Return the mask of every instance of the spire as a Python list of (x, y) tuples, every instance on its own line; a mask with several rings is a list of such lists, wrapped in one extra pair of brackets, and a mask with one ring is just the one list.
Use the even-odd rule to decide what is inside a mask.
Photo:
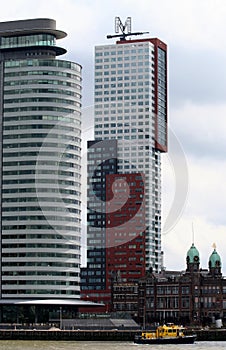
[(192, 242), (194, 246), (194, 226), (192, 221)]

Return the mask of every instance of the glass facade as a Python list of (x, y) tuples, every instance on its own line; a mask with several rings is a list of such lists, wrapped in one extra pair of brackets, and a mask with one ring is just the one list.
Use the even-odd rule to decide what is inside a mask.
[(117, 171), (117, 140), (107, 140), (105, 141), (88, 141), (88, 157), (87, 161), (88, 169), (88, 183), (87, 194), (88, 198), (87, 209), (87, 268), (82, 270), (81, 287), (82, 291), (87, 289), (92, 290), (98, 289), (105, 290), (106, 286), (106, 271), (105, 267), (106, 261), (106, 232), (105, 228), (106, 224), (106, 176), (109, 174), (115, 174)]
[[(40, 46), (54, 46), (56, 40), (55, 35), (43, 33), (3, 37), (0, 38), (0, 49), (24, 48), (15, 55), (15, 51), (1, 62), (2, 129), (1, 133), (2, 163), (1, 186), (1, 292), (0, 299), (19, 298), (80, 298), (80, 256), (81, 214), (80, 210), (81, 180), (81, 65), (72, 62), (46, 58), (46, 53), (41, 51)], [(22, 55), (26, 56), (31, 46), (36, 47), (38, 58), (21, 58)]]
[(167, 82), (166, 61), (166, 53), (163, 49), (159, 48), (158, 49), (158, 113), (157, 126), (158, 130), (157, 135), (157, 142), (162, 145), (167, 146)]
[(0, 49), (13, 48), (19, 47), (38, 46), (43, 46), (41, 45), (48, 46), (52, 46), (56, 44), (56, 40), (54, 36), (49, 34), (37, 34), (35, 35), (30, 35), (16, 36), (4, 37), (0, 38)]

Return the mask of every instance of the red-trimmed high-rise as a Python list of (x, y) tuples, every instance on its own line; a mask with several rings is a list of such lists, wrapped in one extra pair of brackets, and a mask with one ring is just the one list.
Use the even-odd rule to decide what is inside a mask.
[(81, 286), (82, 290), (82, 296), (108, 304), (111, 296), (111, 280), (117, 278), (125, 282), (140, 279), (151, 266), (154, 271), (159, 271), (162, 266), (161, 237), (161, 152), (167, 152), (167, 45), (160, 40), (155, 38), (128, 40), (124, 37), (115, 44), (96, 46), (95, 54), (95, 141), (89, 142), (88, 157), (88, 218), (87, 241), (87, 267), (82, 272)]

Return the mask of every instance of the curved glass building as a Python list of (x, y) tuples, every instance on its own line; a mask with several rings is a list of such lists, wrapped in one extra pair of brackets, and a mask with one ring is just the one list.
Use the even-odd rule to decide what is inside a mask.
[(0, 129), (0, 158), (1, 170), (0, 188), (1, 210), (0, 271), (1, 275), (0, 300), (65, 299), (79, 298), (80, 294), (79, 282), (80, 260), (80, 190), (81, 104), (81, 65), (55, 58), (67, 51), (57, 46), (56, 41), (66, 36), (64, 32), (57, 30), (55, 21), (51, 19), (34, 19), (0, 23)]

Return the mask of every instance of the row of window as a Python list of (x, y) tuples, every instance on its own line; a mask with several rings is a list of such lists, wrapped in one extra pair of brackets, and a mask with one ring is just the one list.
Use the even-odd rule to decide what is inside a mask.
[(30, 102), (34, 103), (38, 102), (38, 103), (42, 102), (55, 103), (64, 104), (77, 105), (78, 107), (79, 103), (73, 100), (56, 98), (50, 97), (33, 97), (31, 98), (18, 98), (8, 99), (4, 99), (4, 105), (9, 104), (14, 104), (19, 103), (17, 104), (24, 103), (30, 103)]
[[(117, 128), (123, 128), (122, 123), (121, 126), (117, 126), (120, 125), (120, 122), (116, 127), (115, 123), (110, 124), (115, 126), (110, 126), (111, 129), (112, 128), (116, 128), (116, 130), (118, 134), (127, 133), (142, 133), (144, 132), (149, 133), (150, 129), (148, 128), (138, 128), (140, 127), (135, 128), (131, 128), (127, 129), (124, 125), (124, 129), (119, 129)], [(98, 129), (105, 129), (106, 132), (107, 133), (116, 133), (111, 131), (115, 130), (114, 129), (106, 130), (106, 128), (109, 128), (109, 126), (104, 126), (107, 124), (96, 124), (95, 127), (95, 132), (97, 128)], [(147, 124), (149, 124), (148, 122)]]
[[(73, 114), (75, 111), (75, 109), (58, 107), (44, 106), (36, 106), (22, 107), (18, 106), (15, 108), (4, 108), (4, 113), (10, 112), (10, 113), (14, 112), (19, 113), (23, 112), (40, 111), (53, 111), (58, 113), (60, 112), (69, 114)], [(81, 105), (80, 103), (76, 103), (75, 106), (80, 107), (81, 107)], [(41, 126), (44, 128), (45, 126), (46, 125)]]
[(124, 48), (124, 50), (123, 52), (120, 46), (117, 51), (115, 47), (112, 47), (112, 45), (106, 46), (97, 46), (96, 49), (97, 53), (99, 53), (99, 56), (105, 55), (105, 51), (103, 53), (102, 50), (104, 50), (108, 49), (107, 48), (112, 51), (108, 51), (108, 55), (110, 54), (115, 55), (116, 53), (120, 54), (125, 53), (136, 53), (149, 52), (150, 48), (150, 43), (146, 42), (148, 43), (143, 44), (143, 43), (136, 44), (132, 44), (132, 48)]
[(29, 207), (25, 206), (27, 207), (8, 207), (2, 208), (2, 212), (6, 213), (7, 212), (24, 212), (29, 211), (27, 212), (37, 211), (42, 212), (44, 211), (45, 213), (50, 211), (50, 212), (69, 213), (74, 213), (79, 215), (81, 212), (80, 210), (67, 207), (52, 207), (48, 206), (34, 207)]
[[(46, 221), (57, 222), (62, 221), (73, 222), (77, 223), (81, 221), (81, 220), (75, 217), (72, 217), (68, 215), (60, 216), (53, 216), (47, 215), (45, 212), (45, 215), (37, 215), (15, 216), (3, 216), (2, 219), (3, 222), (8, 221)], [(54, 226), (55, 228), (55, 225)]]
[[(165, 294), (163, 295), (172, 294), (179, 294), (179, 286), (158, 286), (157, 289), (157, 294)], [(202, 293), (205, 294), (210, 294), (219, 293), (220, 288), (218, 287), (220, 286), (214, 286), (210, 285), (212, 286), (203, 286), (202, 289)], [(188, 286), (181, 286), (181, 294), (185, 294), (190, 295), (190, 287)], [(147, 287), (146, 292), (147, 295), (152, 294), (154, 294), (154, 287)]]
[[(77, 228), (74, 224), (73, 226), (65, 225), (58, 225), (55, 223), (54, 222), (54, 227), (50, 225), (39, 224), (33, 225), (2, 225), (2, 229), (3, 231), (7, 231), (12, 230), (12, 231), (19, 230), (51, 230), (55, 232), (55, 230), (60, 231), (65, 231), (65, 232), (72, 231), (76, 231), (77, 229)], [(62, 232), (62, 236), (63, 235), (65, 234)], [(10, 235), (9, 239), (11, 237)], [(56, 218), (55, 219), (56, 221)], [(5, 238), (5, 235), (4, 236)]]
[(3, 154), (3, 158), (16, 157), (18, 158), (23, 157), (43, 157), (45, 156), (50, 157), (54, 157), (59, 159), (66, 158), (78, 160), (80, 160), (81, 157), (77, 155), (69, 153), (65, 153), (61, 152), (62, 153), (54, 152), (46, 152), (42, 149), (38, 151), (22, 152), (4, 152)]
[[(117, 98), (116, 96), (110, 97), (101, 97), (95, 98), (95, 103), (105, 102), (112, 101), (124, 101), (135, 100), (139, 99), (134, 94), (133, 99), (130, 95), (126, 96), (128, 95), (123, 96), (117, 95)], [(142, 105), (148, 106), (150, 103), (149, 99), (146, 99), (145, 102), (141, 101), (139, 101), (129, 102), (134, 106), (144, 106)]]
[[(16, 230), (17, 234), (11, 233), (13, 234), (7, 233), (9, 234), (3, 234), (3, 242), (11, 240), (9, 241), (13, 242), (15, 239), (16, 241), (21, 240), (28, 240), (28, 241), (32, 240), (36, 240), (36, 239), (43, 242), (46, 241), (51, 240), (51, 242), (55, 241), (59, 242), (62, 241), (67, 243), (70, 241), (75, 242), (80, 242), (81, 238), (78, 236), (70, 235), (73, 233), (61, 235), (57, 233), (54, 231), (47, 233), (44, 232), (43, 235), (39, 230), (39, 233), (34, 233), (27, 231), (21, 231), (20, 235)], [(79, 227), (75, 227), (73, 231), (80, 233), (80, 231)]]
[(16, 286), (25, 285), (29, 286), (40, 285), (46, 285), (65, 286), (69, 287), (70, 286), (76, 286), (80, 283), (77, 281), (68, 280), (63, 281), (55, 280), (43, 280), (45, 279), (39, 280), (31, 280), (29, 279), (28, 281), (24, 280), (16, 280), (18, 281), (12, 280), (7, 280), (3, 278), (2, 281), (2, 288), (3, 290), (7, 288), (6, 287), (11, 285), (15, 285), (15, 289), (18, 287)]
[(64, 167), (69, 168), (81, 169), (81, 166), (77, 164), (69, 162), (64, 162), (45, 160), (38, 160), (38, 162), (37, 164), (37, 160), (30, 160), (28, 161), (15, 161), (3, 162), (3, 166), (7, 167), (9, 166), (13, 167), (28, 166), (32, 166), (38, 164), (38, 165), (40, 169), (41, 166), (54, 166), (58, 168)]
[[(135, 88), (127, 89), (129, 88), (117, 90), (117, 94), (118, 93), (137, 93), (150, 92), (150, 89), (148, 88), (143, 88), (137, 87), (139, 88)], [(108, 88), (106, 87), (104, 87), (104, 90), (102, 85), (96, 85), (95, 88), (96, 92), (98, 92), (100, 94), (100, 92), (104, 93), (106, 92), (108, 94), (113, 92), (114, 95), (116, 92), (116, 90), (112, 90), (116, 88), (116, 86)], [(101, 89), (101, 91), (99, 92), (98, 90)], [(118, 86), (118, 88), (122, 88), (119, 86)], [(117, 85), (115, 84), (111, 84), (112, 85)], [(105, 84), (105, 85), (109, 85), (109, 84)], [(117, 84), (119, 85), (121, 84)], [(107, 90), (109, 89), (109, 91)]]
[(23, 89), (5, 90), (4, 92), (4, 96), (11, 95), (16, 95), (21, 94), (19, 95), (26, 94), (57, 94), (64, 95), (73, 96), (79, 99), (81, 99), (81, 95), (71, 90), (47, 88), (32, 88), (28, 89)]
[(77, 146), (70, 144), (56, 143), (44, 142), (30, 142), (26, 143), (20, 142), (22, 143), (4, 143), (3, 145), (3, 149), (22, 148), (30, 148), (34, 147), (35, 148), (39, 148), (43, 146), (43, 148), (47, 148), (47, 147), (56, 149), (58, 148), (70, 150), (74, 150), (80, 152), (81, 148)]
[[(51, 196), (45, 197), (21, 197), (21, 196), (18, 198), (2, 198), (2, 203), (32, 203), (38, 202), (41, 203), (45, 202), (54, 203), (63, 203), (76, 205), (80, 206), (81, 203), (82, 202), (76, 199), (65, 198), (49, 197)], [(4, 208), (4, 204), (3, 205)]]
[[(39, 124), (35, 123), (37, 124), (22, 124), (4, 125), (3, 128), (4, 131), (9, 130), (17, 130), (36, 129), (48, 129), (61, 130), (62, 132), (62, 125), (58, 124), (52, 125), (54, 124)], [(81, 133), (79, 132), (81, 131), (74, 127), (64, 125), (63, 130), (64, 134), (62, 135), (65, 135), (67, 131), (76, 134)], [(75, 124), (79, 124), (79, 126), (81, 122), (80, 121), (76, 121)], [(19, 107), (15, 109), (18, 111), (20, 109)], [(49, 134), (47, 134), (48, 136), (49, 138)], [(51, 137), (51, 132), (50, 135)]]
[[(152, 65), (153, 68), (154, 66), (154, 56), (150, 57), (149, 55), (144, 55), (146, 56), (141, 55), (135, 56), (135, 55), (123, 57), (119, 55), (111, 60), (104, 58), (96, 58), (95, 61), (95, 69), (97, 68), (104, 67), (104, 69), (114, 68), (118, 68), (134, 66)], [(109, 64), (110, 60), (111, 62), (122, 61), (125, 63), (114, 63)], [(127, 62), (130, 61), (132, 62)]]
[[(138, 94), (132, 95), (130, 94), (126, 95), (124, 90), (117, 90), (119, 91), (114, 90), (108, 91), (106, 90), (102, 91), (104, 90), (100, 91), (96, 91), (95, 93), (95, 96), (99, 96), (102, 97), (106, 96), (117, 95), (117, 100), (136, 100), (151, 99), (151, 95), (147, 94), (146, 95)], [(161, 101), (160, 99), (159, 103), (159, 105)], [(97, 99), (94, 100), (97, 101)]]
[[(41, 242), (35, 244), (35, 243), (19, 243), (21, 244), (16, 243), (12, 243), (12, 241), (11, 240), (10, 244), (4, 244), (3, 242), (2, 247), (4, 249), (12, 249), (19, 248), (17, 249), (24, 248), (35, 248), (42, 249), (46, 248), (57, 249), (75, 249), (80, 250), (80, 246), (73, 244), (52, 244), (54, 243), (49, 244)], [(28, 241), (30, 242), (30, 240)], [(21, 241), (21, 238), (20, 239)]]
[[(10, 71), (6, 71), (4, 75), (6, 79), (6, 82), (10, 80), (8, 78), (12, 77), (15, 78), (26, 76), (27, 77), (36, 75), (41, 76), (51, 76), (64, 77), (68, 79), (73, 79), (74, 81), (78, 80), (77, 81), (81, 82), (81, 77), (78, 75), (77, 75), (63, 71), (59, 71), (41, 70), (30, 70), (22, 71), (24, 70), (18, 71), (17, 70), (14, 72)], [(54, 62), (59, 62), (61, 61), (55, 60), (51, 60)], [(39, 60), (40, 62), (43, 60)]]
[[(112, 75), (111, 79), (109, 78), (104, 78), (103, 82), (104, 81), (127, 81), (136, 80), (140, 80), (144, 81), (145, 80), (149, 80), (150, 82), (151, 75), (151, 71), (148, 69), (146, 69), (146, 72), (149, 72), (149, 74), (127, 75), (122, 75), (124, 76), (118, 75), (115, 74), (117, 73), (113, 71), (111, 72), (107, 71), (101, 72), (96, 71), (95, 73), (95, 77), (104, 77)], [(153, 82), (154, 81), (154, 77), (152, 77)], [(128, 74), (130, 73), (128, 70)], [(153, 71), (152, 73), (154, 73)]]
[[(147, 135), (137, 135), (138, 130), (137, 129), (133, 129), (131, 130), (127, 129), (123, 131), (124, 130), (119, 130), (115, 129), (117, 130), (109, 130), (99, 131), (95, 130), (95, 136), (98, 135), (113, 135), (125, 134), (134, 133), (134, 135), (128, 136), (117, 136), (118, 141), (120, 139), (130, 140), (131, 139), (147, 139), (152, 138), (149, 134)], [(144, 130), (140, 131), (143, 132), (143, 131)], [(107, 140), (107, 137), (106, 138)]]
[[(47, 85), (45, 84), (54, 85), (59, 85), (76, 88), (77, 90), (81, 90), (82, 89), (81, 85), (77, 84), (73, 82), (61, 80), (43, 79), (37, 79), (33, 80), (28, 78), (29, 79), (23, 80), (17, 80), (13, 81), (9, 80), (4, 81), (4, 87), (11, 86), (15, 86), (30, 85), (28, 86), (40, 84)], [(5, 87), (4, 91), (11, 91), (6, 89)]]
[[(62, 133), (57, 134), (52, 132), (50, 133), (33, 133), (29, 134), (25, 133), (12, 135), (11, 133), (7, 134), (8, 133), (4, 133), (3, 138), (3, 140), (10, 139), (12, 139), (16, 141), (18, 139), (32, 139), (36, 138), (43, 139), (47, 137), (49, 138), (47, 139), (54, 139), (55, 141), (58, 139), (69, 140), (73, 142), (80, 143), (81, 141), (81, 139), (72, 135), (68, 134), (69, 135), (61, 134)], [(56, 127), (55, 125), (54, 129), (54, 131)], [(17, 117), (13, 117), (16, 118), (17, 120)], [(59, 128), (56, 129), (60, 130)], [(48, 129), (50, 128), (48, 127), (47, 127)]]
[(55, 286), (55, 289), (34, 289), (36, 290), (31, 289), (31, 290), (27, 288), (25, 289), (14, 290), (10, 289), (9, 290), (5, 289), (2, 291), (2, 295), (3, 299), (5, 297), (6, 299), (8, 295), (14, 296), (21, 295), (47, 295), (45, 294), (52, 295), (71, 295), (80, 297), (80, 291), (72, 290), (62, 290), (61, 287), (58, 291)]
[[(51, 60), (53, 59), (48, 60), (42, 59), (43, 60), (38, 59), (34, 59), (32, 60), (11, 60), (5, 61), (5, 66), (6, 68), (11, 67), (9, 68), (18, 67), (25, 67), (29, 66), (40, 67), (52, 67), (65, 68), (81, 72), (81, 66), (73, 62), (62, 60)], [(64, 71), (58, 73), (67, 74)]]
[(34, 271), (35, 269), (35, 267), (53, 267), (66, 268), (64, 267), (73, 268), (79, 268), (80, 266), (81, 265), (74, 262), (73, 263), (65, 262), (60, 262), (54, 261), (50, 262), (46, 261), (38, 261), (40, 262), (32, 261), (22, 261), (8, 262), (2, 261), (1, 265), (2, 265), (4, 271), (6, 268), (13, 267), (13, 268), (20, 267), (25, 267), (23, 268), (30, 267), (34, 267)]
[(1, 37), (0, 40), (0, 47), (1, 49), (19, 47), (40, 46), (46, 45), (50, 46), (54, 46), (56, 44), (56, 40), (54, 35), (48, 34), (37, 34), (33, 35), (14, 36), (6, 37)]
[[(141, 61), (143, 62), (144, 60), (149, 61), (151, 60), (154, 61), (154, 58), (153, 53), (151, 56), (148, 49), (143, 50), (142, 48), (139, 53), (135, 51), (137, 50), (125, 51), (112, 51), (96, 52), (95, 57), (95, 62), (96, 64), (100, 63), (104, 63), (120, 61)], [(115, 56), (110, 58), (106, 56)], [(136, 52), (131, 52), (134, 51)]]
[(64, 171), (58, 170), (58, 171), (50, 169), (41, 169), (43, 170), (37, 169), (31, 169), (27, 170), (15, 170), (3, 171), (3, 176), (18, 175), (36, 174), (40, 174), (38, 175), (45, 174), (49, 174), (63, 176), (67, 176), (78, 178), (79, 178), (82, 176), (78, 173), (74, 172)]
[[(68, 123), (78, 125), (80, 125), (80, 121), (78, 121), (78, 118), (75, 118), (75, 114), (74, 113), (74, 117), (70, 118), (71, 117), (57, 116), (50, 116), (52, 115), (47, 116), (43, 115), (44, 116), (36, 115), (31, 115), (25, 116), (21, 115), (15, 116), (11, 116), (5, 115), (4, 118), (5, 123), (15, 121), (17, 122), (22, 121), (29, 121), (31, 122), (36, 120), (49, 121), (54, 121)], [(26, 137), (23, 133), (22, 135), (18, 135), (18, 138), (21, 138)], [(55, 137), (57, 138), (62, 137), (60, 138), (64, 137), (59, 135)], [(75, 138), (73, 139), (71, 135), (70, 137), (69, 135), (70, 139), (76, 140)], [(67, 139), (68, 135), (63, 136)], [(38, 137), (40, 137), (43, 135), (39, 134)], [(51, 137), (51, 133), (50, 135), (48, 134), (48, 137)], [(47, 135), (46, 133), (44, 137), (46, 137)], [(80, 141), (78, 138), (77, 141)], [(13, 135), (14, 137), (16, 136), (14, 135)]]
[(63, 272), (55, 271), (49, 271), (47, 272), (43, 270), (39, 271), (35, 270), (37, 271), (2, 271), (2, 276), (41, 276), (56, 276), (75, 277), (79, 277), (80, 274), (77, 272), (73, 272), (61, 271)]
[(43, 188), (37, 187), (39, 188), (29, 188), (25, 187), (27, 188), (13, 188), (3, 189), (2, 192), (3, 194), (20, 193), (56, 193), (65, 194), (69, 194), (77, 196), (80, 196), (80, 192), (73, 190), (58, 188), (46, 188), (48, 187)]
[[(143, 123), (138, 120), (142, 120), (147, 119), (149, 120), (144, 122), (146, 125), (150, 123), (152, 121), (154, 127), (154, 122), (150, 115), (148, 114), (136, 114), (142, 112), (143, 112), (143, 108), (139, 108), (138, 111), (135, 109), (137, 111), (132, 110), (125, 109), (124, 112), (125, 113), (137, 113), (134, 115), (123, 115), (125, 116), (120, 115), (120, 113), (124, 113), (121, 110), (117, 113), (112, 113), (112, 111), (111, 110), (111, 115), (109, 118), (109, 111), (105, 110), (96, 111), (95, 114), (95, 122), (117, 121), (123, 121), (127, 120), (127, 121), (131, 120), (139, 121), (139, 122), (138, 125), (144, 125), (139, 123)], [(125, 126), (135, 126), (137, 125), (136, 122), (125, 122)], [(113, 114), (117, 114), (117, 117), (114, 117)], [(97, 117), (97, 115), (100, 116), (101, 114), (101, 117)]]
[[(32, 258), (38, 257), (49, 258), (59, 258), (76, 259), (80, 259), (80, 255), (76, 254), (62, 253), (53, 253), (48, 251), (46, 252), (29, 252), (27, 251), (19, 253), (13, 253), (12, 251), (9, 253), (2, 251), (2, 258), (4, 259), (8, 257), (8, 258), (12, 258), (12, 259), (16, 257), (17, 258), (25, 257), (27, 258), (31, 257)], [(15, 279), (14, 282), (15, 284)]]
[[(122, 70), (121, 69), (116, 71), (117, 70), (109, 70), (107, 71), (103, 70), (103, 67), (100, 67), (97, 73), (97, 69), (95, 72), (95, 76), (105, 75), (103, 76), (115, 75), (119, 76), (120, 75), (131, 74), (148, 73), (154, 73), (153, 68), (152, 70), (149, 68), (137, 68), (139, 69), (134, 68)], [(102, 71), (99, 71), (100, 70)]]
[[(136, 113), (137, 111), (137, 110), (134, 106), (133, 108), (133, 103), (129, 102), (123, 102), (125, 103), (119, 102), (112, 102), (109, 104), (110, 103), (99, 104), (100, 105), (96, 104), (95, 107), (95, 109), (106, 109), (106, 113), (108, 109), (109, 111), (109, 107), (112, 110), (114, 110), (114, 108), (118, 108), (118, 109), (117, 113), (121, 113), (124, 111), (121, 109), (121, 112), (119, 108), (123, 108), (125, 113), (129, 113), (133, 112)], [(139, 112), (148, 112), (149, 110), (147, 107), (144, 111), (143, 109)]]

